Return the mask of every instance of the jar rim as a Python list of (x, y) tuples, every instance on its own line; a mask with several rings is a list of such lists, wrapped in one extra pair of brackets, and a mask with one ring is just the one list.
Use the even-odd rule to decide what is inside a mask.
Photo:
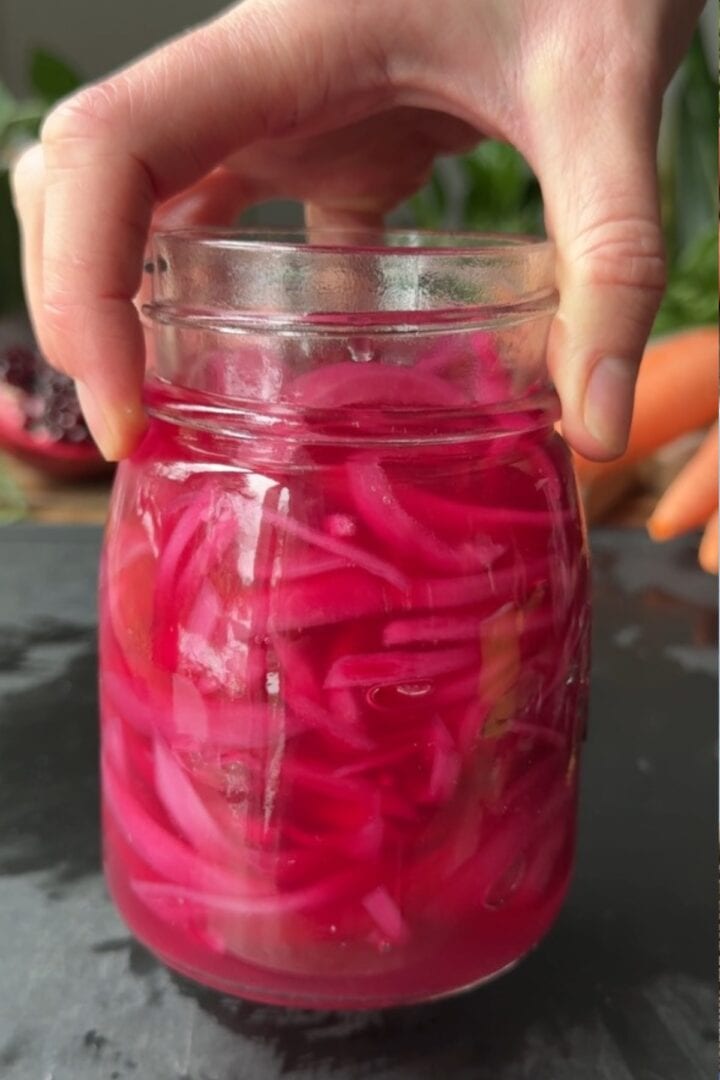
[(345, 332), (358, 318), (367, 330), (432, 332), (432, 326), (469, 325), (525, 318), (552, 310), (556, 303), (554, 243), (544, 238), (488, 232), (386, 229), (315, 229), (307, 230), (195, 228), (160, 231), (153, 236), (146, 270), (152, 278), (151, 299), (142, 310), (153, 321), (232, 331), (261, 326), (278, 331)]
[(531, 253), (554, 253), (554, 241), (540, 236), (487, 231), (386, 228), (315, 227), (302, 229), (288, 229), (277, 227), (246, 227), (235, 229), (212, 226), (196, 226), (162, 230), (155, 233), (154, 239), (162, 243), (189, 244), (243, 251), (328, 252), (340, 253), (347, 259), (370, 253), (393, 256), (422, 254), (436, 259), (472, 255), (479, 259), (515, 258)]

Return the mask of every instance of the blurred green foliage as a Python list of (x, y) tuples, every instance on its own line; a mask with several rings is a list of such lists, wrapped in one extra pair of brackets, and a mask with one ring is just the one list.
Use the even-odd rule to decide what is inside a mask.
[(9, 524), (23, 519), (27, 512), (27, 501), (17, 482), (13, 478), (2, 466), (2, 461), (0, 461), (0, 526)]
[(655, 324), (655, 332), (667, 333), (682, 326), (716, 322), (718, 317), (718, 95), (717, 70), (711, 72), (698, 34), (680, 71), (674, 95), (670, 99), (664, 118), (659, 163), (664, 230), (668, 255), (668, 288)]
[(81, 83), (79, 76), (66, 63), (42, 49), (36, 49), (31, 53), (29, 67), (30, 96), (23, 99), (16, 99), (4, 84), (0, 81), (0, 315), (23, 309), (23, 295), (20, 262), (18, 230), (10, 193), (9, 170), (13, 156), (27, 142), (37, 137), (40, 125), (49, 108), (59, 99), (74, 91)]
[[(504, 143), (488, 140), (458, 159), (458, 181), (453, 215), (462, 227), (473, 230), (541, 234), (543, 227), (542, 198), (538, 182), (528, 165), (516, 150)], [(417, 224), (424, 228), (437, 229), (450, 226), (451, 197), (440, 171), (436, 169), (428, 185), (412, 199), (410, 205)]]

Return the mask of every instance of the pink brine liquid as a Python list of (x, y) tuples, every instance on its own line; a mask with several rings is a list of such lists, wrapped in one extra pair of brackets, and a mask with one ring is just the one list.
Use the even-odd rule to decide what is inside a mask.
[(475, 436), (437, 438), (435, 426), (413, 446), (368, 439), (368, 412), (388, 403), (423, 410), (456, 406), (430, 355), (424, 369), (341, 363), (298, 376), (289, 398), (298, 405), (286, 428), (264, 424), (261, 409), (236, 437), (202, 422), (207, 401), (184, 394), (184, 412), (158, 386), (149, 393), (155, 416), (140, 451), (119, 469), (103, 562), (101, 596), (102, 763), (106, 870), (114, 900), (137, 937), (172, 967), (217, 988), (266, 1002), (349, 1009), (399, 1004), (444, 995), (494, 976), (526, 954), (546, 932), (563, 902), (573, 861), (579, 745), (583, 736), (588, 650), (587, 570), (583, 534), (566, 448), (547, 420), (517, 413)]

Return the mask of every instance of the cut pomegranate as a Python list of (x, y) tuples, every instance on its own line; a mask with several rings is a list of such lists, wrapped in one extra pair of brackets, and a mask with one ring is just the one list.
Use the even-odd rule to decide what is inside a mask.
[(108, 470), (109, 466), (102, 458), (85, 424), (72, 380), (51, 368), (35, 348), (21, 344), (5, 346), (0, 352), (0, 448), (55, 476), (92, 476)]

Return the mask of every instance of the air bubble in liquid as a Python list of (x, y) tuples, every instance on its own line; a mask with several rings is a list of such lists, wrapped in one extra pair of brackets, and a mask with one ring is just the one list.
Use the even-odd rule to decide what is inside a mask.
[(424, 696), (432, 690), (432, 682), (422, 682), (398, 685), (396, 688), (397, 693), (405, 696), (415, 698)]
[(366, 698), (368, 704), (377, 709), (385, 710), (422, 703), (431, 693), (433, 689), (433, 684), (430, 680), (420, 682), (392, 685), (375, 686), (367, 691)]

